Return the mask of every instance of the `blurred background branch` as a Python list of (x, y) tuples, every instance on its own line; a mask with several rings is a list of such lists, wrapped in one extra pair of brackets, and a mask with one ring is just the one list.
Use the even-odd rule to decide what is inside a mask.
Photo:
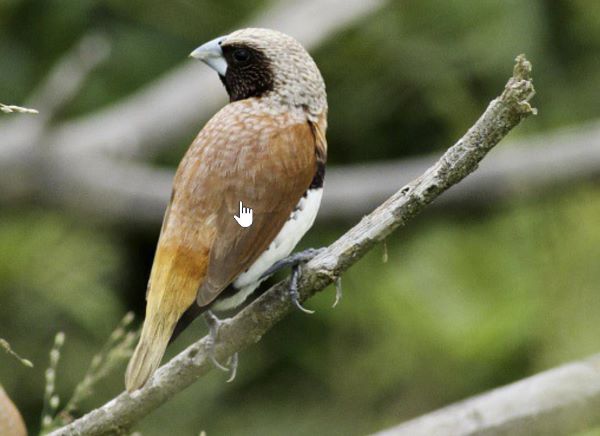
[(0, 147), (0, 187), (2, 191), (2, 201), (21, 199), (24, 195), (43, 198), (43, 185), (45, 181), (41, 175), (47, 172), (45, 165), (47, 157), (54, 152), (45, 141), (51, 130), (49, 124), (55, 114), (71, 101), (77, 94), (89, 74), (107, 58), (110, 52), (107, 38), (98, 34), (91, 34), (85, 36), (55, 64), (48, 75), (33, 93), (28, 105), (38, 108), (39, 115), (34, 118), (22, 118), (0, 122), (0, 136), (2, 143)]
[[(96, 154), (63, 153), (57, 150), (44, 157), (44, 169), (40, 178), (40, 168), (27, 164), (16, 171), (21, 172), (31, 171), (39, 181), (33, 190), (39, 198), (110, 222), (132, 224), (160, 224), (169, 197), (174, 173), (170, 170), (158, 168), (140, 162), (127, 162)], [(575, 183), (593, 179), (600, 174), (600, 126), (598, 122), (591, 123), (529, 138), (511, 143), (494, 153), (494, 163), (484, 162), (478, 173), (444, 195), (435, 206), (485, 205), (490, 202), (534, 196), (565, 183)], [(326, 180), (327, 186), (319, 219), (353, 219), (364, 214), (394, 192), (394, 187), (404, 184), (421, 173), (436, 159), (435, 154), (395, 161), (338, 166), (328, 169)], [(7, 183), (0, 196), (13, 196), (14, 174), (7, 177), (0, 176), (0, 184), (3, 180)], [(15, 172), (14, 161), (11, 161), (11, 170)]]
[(525, 379), (443, 408), (386, 430), (374, 434), (374, 436), (422, 436), (451, 435), (455, 436), (508, 434), (516, 436), (577, 434), (600, 424), (600, 355), (595, 355), (585, 360), (569, 363)]
[[(474, 206), (534, 196), (566, 183), (575, 183), (593, 179), (600, 174), (600, 126), (596, 121), (588, 124), (513, 142), (494, 153), (494, 162), (484, 162), (477, 173), (442, 196), (435, 206)], [(160, 224), (170, 193), (173, 175), (172, 170), (157, 168), (147, 164), (112, 159), (102, 155), (81, 155), (71, 152), (46, 161), (48, 179), (39, 185), (41, 198), (109, 222), (132, 224)], [(421, 173), (437, 159), (437, 154), (392, 161), (340, 166), (328, 168), (323, 204), (318, 216), (319, 220), (336, 219), (352, 220), (366, 213), (394, 192), (395, 187), (405, 184)]]

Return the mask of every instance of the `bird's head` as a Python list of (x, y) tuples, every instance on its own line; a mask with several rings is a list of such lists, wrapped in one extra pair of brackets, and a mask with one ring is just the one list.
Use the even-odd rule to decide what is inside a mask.
[(314, 61), (300, 43), (290, 36), (274, 30), (255, 28), (248, 28), (236, 31), (228, 35), (214, 39), (195, 49), (190, 56), (206, 63), (218, 73), (225, 86), (231, 101), (235, 101), (255, 97), (267, 97), (286, 106), (301, 107), (317, 117), (327, 109), (325, 86), (323, 79)]

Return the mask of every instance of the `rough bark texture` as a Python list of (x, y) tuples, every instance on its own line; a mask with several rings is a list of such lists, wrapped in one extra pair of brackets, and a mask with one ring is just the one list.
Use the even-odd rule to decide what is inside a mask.
[[(304, 267), (300, 284), (300, 300), (305, 300), (331, 283), (375, 245), (418, 213), (440, 194), (475, 170), (482, 159), (503, 137), (523, 119), (536, 111), (528, 104), (535, 91), (530, 78), (531, 64), (522, 56), (518, 56), (512, 77), (508, 82), (501, 96), (493, 100), (474, 126), (431, 167), (422, 175), (396, 193)], [(124, 392), (99, 408), (94, 410), (70, 424), (52, 433), (52, 435), (98, 435), (115, 433), (129, 428), (136, 422), (212, 369), (210, 361), (207, 357), (207, 340), (203, 338), (190, 346), (158, 370), (145, 387), (130, 395)], [(287, 290), (289, 281), (284, 280), (273, 287), (234, 317), (225, 321), (220, 330), (219, 339), (215, 346), (215, 357), (221, 361), (255, 343), (292, 309)]]

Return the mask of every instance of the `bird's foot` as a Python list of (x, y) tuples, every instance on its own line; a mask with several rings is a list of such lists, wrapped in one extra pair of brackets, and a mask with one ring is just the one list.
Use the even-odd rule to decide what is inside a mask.
[(296, 264), (292, 266), (292, 271), (289, 288), (289, 293), (292, 304), (301, 311), (307, 314), (314, 314), (315, 312), (314, 310), (310, 310), (304, 307), (299, 300), (298, 282), (300, 275), (300, 264)]
[[(314, 315), (315, 311), (307, 309), (301, 304), (299, 300), (298, 285), (298, 281), (300, 273), (300, 265), (293, 266), (289, 290), (292, 303), (300, 310), (305, 313)], [(341, 299), (343, 295), (341, 280), (341, 277), (338, 276), (334, 282), (336, 291), (334, 303), (332, 304), (332, 308), (335, 308)]]
[(325, 248), (321, 248), (315, 249), (311, 248), (291, 255), (273, 264), (260, 278), (263, 279), (286, 267), (291, 266), (292, 270), (289, 289), (290, 298), (294, 306), (303, 312), (308, 314), (312, 314), (315, 312), (304, 307), (303, 307), (299, 300), (298, 283), (300, 276), (300, 269), (301, 265), (307, 262), (325, 250)]
[(237, 351), (233, 356), (231, 356), (227, 363), (228, 366), (223, 365), (215, 358), (215, 344), (218, 337), (220, 325), (223, 323), (212, 311), (208, 310), (202, 314), (209, 329), (209, 333), (207, 342), (208, 356), (212, 364), (217, 368), (225, 372), (230, 372), (230, 376), (227, 381), (228, 383), (234, 380), (237, 372), (238, 360), (238, 355)]

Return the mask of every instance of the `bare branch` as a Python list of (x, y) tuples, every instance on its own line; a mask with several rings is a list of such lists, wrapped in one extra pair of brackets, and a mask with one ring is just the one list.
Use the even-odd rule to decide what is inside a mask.
[[(474, 126), (431, 167), (422, 175), (393, 195), (374, 211), (305, 266), (299, 283), (301, 300), (305, 300), (334, 281), (377, 243), (413, 217), (444, 191), (461, 180), (474, 170), (486, 154), (513, 128), (523, 119), (535, 112), (528, 103), (534, 92), (530, 77), (531, 66), (523, 56), (519, 56), (513, 74), (501, 96), (493, 100)], [(212, 369), (207, 353), (207, 339), (203, 338), (190, 346), (158, 370), (144, 387), (132, 394), (124, 393), (65, 427), (52, 433), (53, 436), (79, 434), (98, 435), (118, 432), (127, 428)], [(215, 357), (221, 361), (256, 342), (292, 309), (288, 293), (289, 280), (284, 280), (273, 287), (234, 317), (225, 321), (219, 332), (219, 339), (214, 348)]]
[(575, 434), (600, 424), (600, 354), (582, 361), (570, 363), (441, 409), (412, 420), (390, 429), (379, 432), (375, 436), (421, 436), (452, 435), (456, 436), (479, 435), (541, 435), (545, 434), (560, 435)]

